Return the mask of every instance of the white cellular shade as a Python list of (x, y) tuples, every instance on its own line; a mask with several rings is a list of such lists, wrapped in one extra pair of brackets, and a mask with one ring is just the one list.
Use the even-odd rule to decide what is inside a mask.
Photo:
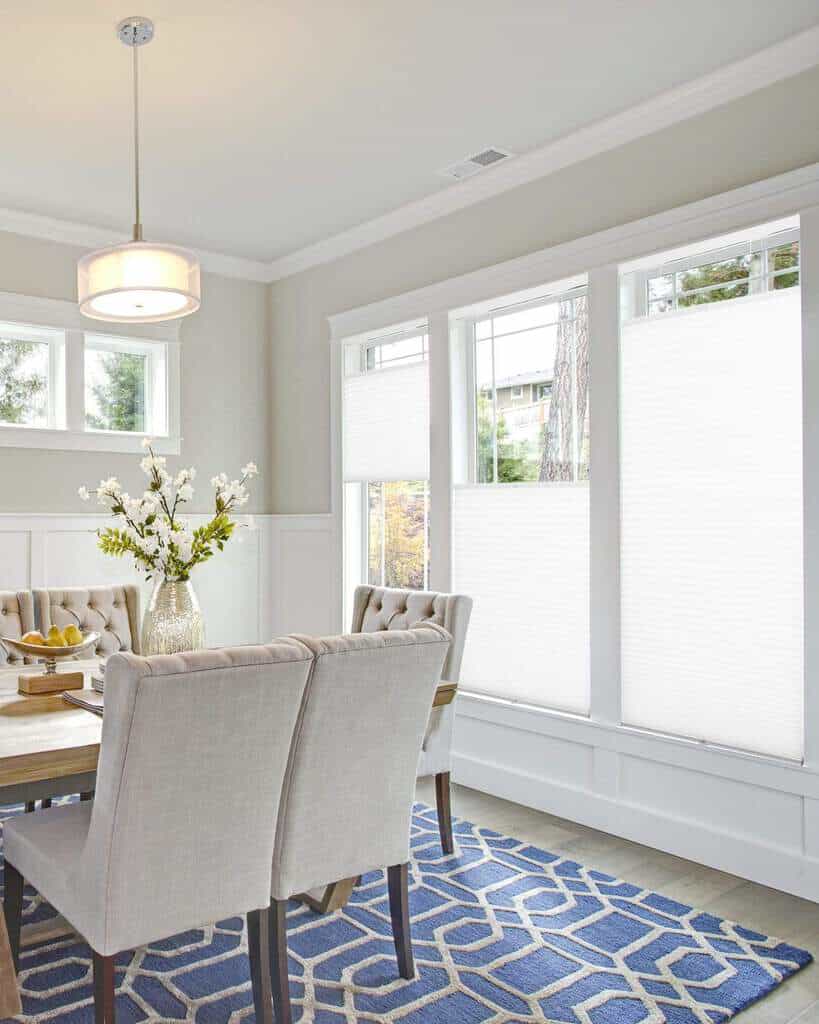
[(801, 340), (799, 288), (792, 288), (631, 322), (623, 327), (621, 338), (622, 538), (621, 542), (623, 719), (628, 724), (797, 760), (803, 755), (803, 587), (802, 542)]
[(344, 439), (343, 448), (344, 480), (351, 481), (423, 480), (429, 477), (429, 401), (428, 362), (423, 362), (346, 377), (344, 381)]
[(453, 500), (453, 590), (472, 596), (474, 603), (461, 676), (462, 688), (531, 704), (586, 714), (589, 710), (589, 491), (587, 485), (561, 484), (529, 485), (500, 484), (454, 488)]

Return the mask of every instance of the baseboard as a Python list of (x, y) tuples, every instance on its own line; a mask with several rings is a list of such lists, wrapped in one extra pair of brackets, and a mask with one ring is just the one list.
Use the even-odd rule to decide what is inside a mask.
[(453, 759), (453, 779), (459, 784), (567, 819), (804, 898), (819, 902), (819, 860), (745, 837), (719, 831), (696, 822), (640, 807), (619, 799), (511, 768), (507, 765), (455, 752)]

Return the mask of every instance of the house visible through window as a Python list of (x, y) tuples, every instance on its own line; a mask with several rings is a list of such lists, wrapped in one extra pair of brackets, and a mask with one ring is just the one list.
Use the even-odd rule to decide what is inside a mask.
[(480, 483), (577, 481), (588, 478), (588, 333), (585, 290), (576, 289), (561, 296), (527, 304), (524, 308), (501, 309), (474, 323), (475, 432), (475, 480)]

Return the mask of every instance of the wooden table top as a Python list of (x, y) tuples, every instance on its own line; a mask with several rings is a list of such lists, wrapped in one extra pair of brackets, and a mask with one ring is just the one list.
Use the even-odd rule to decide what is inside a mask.
[[(25, 667), (0, 668), (0, 786), (32, 782), (95, 771), (98, 758), (102, 724), (100, 718), (82, 709), (68, 705), (59, 693), (45, 696), (25, 696), (17, 693), (17, 677)], [(86, 678), (86, 687), (90, 686), (90, 675), (97, 662), (93, 660), (71, 663), (73, 672), (82, 669)]]

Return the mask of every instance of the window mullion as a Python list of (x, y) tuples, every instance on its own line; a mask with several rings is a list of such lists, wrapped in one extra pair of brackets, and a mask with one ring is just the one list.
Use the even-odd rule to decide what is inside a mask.
[(66, 426), (69, 431), (80, 432), (85, 431), (85, 402), (84, 333), (79, 330), (67, 330), (65, 336), (65, 416)]
[(620, 585), (620, 501), (619, 284), (617, 266), (610, 265), (593, 270), (589, 276), (589, 343), (590, 447), (590, 627), (591, 719), (618, 726), (621, 722)]

